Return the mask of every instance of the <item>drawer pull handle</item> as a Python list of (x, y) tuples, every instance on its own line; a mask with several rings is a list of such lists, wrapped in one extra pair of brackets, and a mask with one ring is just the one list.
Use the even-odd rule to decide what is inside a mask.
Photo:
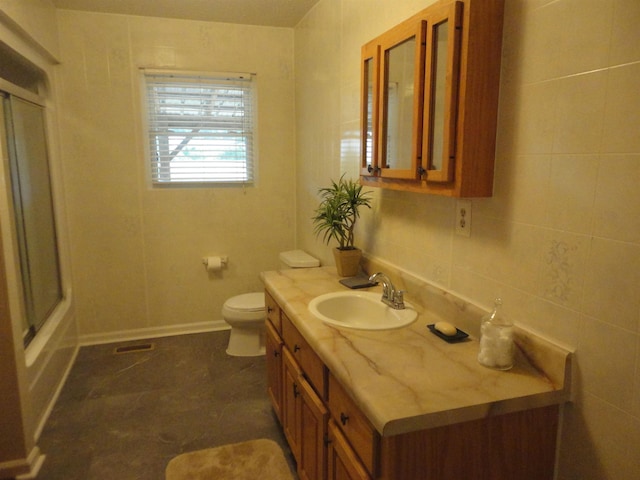
[(294, 352), (298, 352), (301, 348), (298, 344), (295, 344), (294, 347)]
[(278, 350), (274, 350), (273, 355), (275, 356), (273, 357), (277, 357), (279, 356), (279, 352)]
[(267, 309), (267, 313), (270, 313), (274, 311), (274, 309), (272, 307), (268, 306)]
[(294, 398), (298, 397), (300, 393), (298, 389), (298, 386), (295, 382), (293, 385), (293, 392)]
[(343, 426), (346, 426), (348, 419), (349, 421), (349, 416), (344, 414), (342, 411), (340, 414), (340, 421)]

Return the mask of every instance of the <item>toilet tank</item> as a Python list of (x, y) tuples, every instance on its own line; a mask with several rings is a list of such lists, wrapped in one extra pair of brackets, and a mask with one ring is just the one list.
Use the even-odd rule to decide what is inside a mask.
[(302, 250), (290, 250), (292, 251), (280, 252), (279, 257), (282, 268), (307, 268), (318, 267), (320, 264), (319, 260)]

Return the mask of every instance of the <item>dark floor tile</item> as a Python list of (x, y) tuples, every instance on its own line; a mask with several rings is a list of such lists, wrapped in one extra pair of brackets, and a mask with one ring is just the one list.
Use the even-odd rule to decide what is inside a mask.
[(259, 438), (268, 438), (280, 443), (292, 466), (291, 454), (266, 396), (265, 357), (229, 357), (225, 352), (228, 336), (226, 331), (150, 339), (155, 349), (147, 351), (114, 355), (114, 347), (144, 342), (126, 342), (116, 345), (100, 345), (81, 348), (73, 368), (40, 438), (39, 446), (48, 457), (38, 478), (45, 480), (100, 480), (109, 479), (162, 480), (167, 462), (181, 453)]

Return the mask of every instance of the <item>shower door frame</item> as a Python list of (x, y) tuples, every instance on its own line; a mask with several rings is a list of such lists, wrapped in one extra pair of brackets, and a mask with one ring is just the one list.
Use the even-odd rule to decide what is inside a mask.
[[(3, 165), (8, 177), (5, 182), (8, 188), (9, 220), (13, 244), (19, 260), (20, 279), (22, 303), (24, 308), (22, 316), (23, 343), (26, 347), (53, 312), (64, 300), (64, 289), (57, 221), (55, 203), (55, 195), (50, 162), (51, 156), (47, 127), (47, 118), (46, 105), (43, 98), (5, 81), (0, 81), (0, 109), (2, 117), (2, 153), (9, 165)], [(29, 237), (24, 219), (23, 197), (15, 190), (19, 177), (18, 171), (20, 160), (17, 156), (13, 126), (8, 119), (14, 120), (12, 109), (15, 100), (36, 106), (41, 112), (42, 137), (44, 157), (39, 160), (44, 162), (46, 169), (46, 183), (49, 190), (45, 192), (48, 202), (46, 206), (51, 216), (46, 219), (51, 223), (50, 228), (52, 236), (53, 247), (49, 244), (53, 257), (50, 267), (55, 268), (53, 274), (55, 278), (53, 287), (55, 298), (48, 299), (49, 303), (44, 306), (45, 310), (36, 307), (31, 274), (35, 269), (31, 263), (37, 263), (41, 259), (34, 260), (34, 254), (30, 258)], [(5, 104), (11, 104), (8, 112)]]

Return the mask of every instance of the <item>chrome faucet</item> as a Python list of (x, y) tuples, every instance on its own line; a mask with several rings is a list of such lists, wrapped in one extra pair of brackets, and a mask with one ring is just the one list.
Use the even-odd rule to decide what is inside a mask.
[(381, 301), (394, 309), (400, 310), (405, 308), (403, 297), (404, 291), (400, 290), (396, 290), (388, 276), (382, 272), (378, 272), (369, 277), (369, 282), (374, 283), (378, 281), (378, 278), (382, 283), (383, 291)]

